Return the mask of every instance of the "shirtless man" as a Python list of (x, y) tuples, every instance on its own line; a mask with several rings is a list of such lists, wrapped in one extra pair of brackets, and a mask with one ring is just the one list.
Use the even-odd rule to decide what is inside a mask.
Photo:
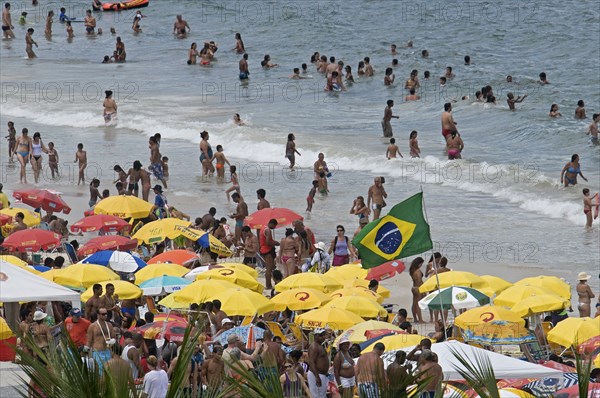
[(276, 366), (275, 372), (279, 375), (279, 369), (282, 369), (284, 363), (286, 359), (286, 354), (282, 349), (280, 344), (273, 341), (273, 334), (268, 328), (264, 333), (263, 340), (264, 348), (261, 354), (261, 356), (263, 363), (270, 367), (274, 368)]
[(177, 15), (176, 18), (174, 25), (173, 33), (179, 36), (180, 37), (185, 37), (187, 33), (191, 32), (191, 29), (186, 21), (182, 19), (182, 15)]
[(384, 115), (381, 123), (383, 131), (383, 137), (392, 137), (393, 133), (391, 123), (391, 118), (399, 119), (399, 116), (393, 116), (392, 109), (394, 105), (394, 101), (390, 99), (387, 101), (387, 105), (384, 111)]
[(213, 391), (217, 391), (221, 389), (225, 373), (224, 371), (225, 367), (222, 357), (223, 348), (219, 345), (213, 345), (213, 355), (205, 361), (203, 362), (201, 370), (201, 376), (203, 385), (207, 386), (207, 391), (209, 394)]
[(593, 114), (593, 119), (589, 126), (587, 131), (586, 134), (590, 135), (590, 140), (592, 144), (597, 145), (599, 144), (598, 132), (599, 134), (598, 124), (600, 121), (600, 114), (596, 113), (597, 114)]
[(324, 159), (324, 154), (319, 152), (318, 156), (318, 160), (316, 161), (315, 162), (313, 166), (313, 170), (315, 174), (315, 179), (317, 179), (318, 178), (320, 173), (323, 172), (328, 173), (329, 171), (327, 165), (327, 164)]
[(356, 379), (358, 385), (359, 395), (362, 397), (379, 397), (379, 390), (378, 383), (386, 383), (386, 375), (384, 369), (384, 364), (381, 356), (385, 351), (385, 345), (380, 342), (375, 344), (373, 351), (361, 355), (357, 362)]
[(265, 190), (261, 188), (256, 191), (258, 202), (257, 206), (257, 210), (261, 210), (266, 208), (270, 208), (270, 204), (265, 198), (266, 194)]
[(336, 71), (338, 71), (338, 65), (335, 61), (335, 57), (331, 56), (329, 59), (329, 62), (326, 67), (325, 70), (327, 77), (331, 77), (333, 72)]
[(102, 305), (103, 300), (101, 298), (103, 290), (102, 286), (99, 284), (93, 284), (93, 296), (89, 299), (87, 301), (85, 305), (85, 317), (89, 320), (91, 319), (93, 314), (96, 314), (98, 310)]
[(507, 103), (511, 111), (515, 111), (515, 104), (518, 103), (522, 102), (527, 96), (527, 94), (526, 94), (522, 96), (518, 96), (515, 100), (513, 92), (509, 92), (508, 94), (507, 92)]
[(437, 363), (433, 361), (433, 351), (424, 348), (420, 356), (420, 364), (416, 370), (421, 374), (418, 378), (419, 381), (429, 379), (423, 393), (422, 393), (421, 397), (426, 398), (434, 398), (437, 392), (441, 390), (442, 386), (443, 372), (441, 366)]
[(46, 36), (51, 36), (52, 34), (52, 25), (53, 21), (54, 11), (50, 10), (48, 13), (46, 20), (45, 33)]
[(99, 308), (97, 313), (98, 315), (98, 320), (90, 325), (87, 332), (87, 347), (92, 350), (92, 357), (95, 361), (99, 369), (101, 374), (105, 363), (111, 359), (111, 348), (116, 342), (116, 335), (112, 324), (106, 320), (108, 312), (105, 308)]
[(94, 32), (96, 25), (96, 20), (93, 16), (91, 10), (86, 10), (86, 15), (84, 19), (84, 24), (86, 31), (87, 34), (90, 35), (94, 34)]
[(448, 102), (444, 104), (444, 111), (441, 116), (441, 120), (442, 134), (445, 140), (454, 132), (458, 133), (457, 126), (456, 128), (457, 123), (453, 120), (452, 111), (452, 103)]
[(585, 109), (585, 105), (583, 100), (579, 100), (577, 103), (577, 107), (575, 111), (575, 118), (578, 119), (585, 119), (586, 117)]
[(248, 59), (248, 54), (246, 53), (245, 52), (242, 58), (239, 62), (239, 79), (241, 80), (245, 80), (249, 78)]
[(113, 283), (108, 283), (105, 287), (105, 294), (100, 297), (100, 306), (107, 309), (109, 313), (107, 320), (116, 320), (115, 315), (119, 310), (119, 306), (117, 305), (118, 301), (118, 296), (114, 294), (115, 290)]
[(78, 163), (79, 172), (78, 177), (78, 184), (85, 184), (85, 170), (87, 166), (87, 152), (83, 150), (83, 143), (78, 143), (77, 148), (76, 157), (74, 163)]
[[(583, 203), (584, 213), (586, 216), (586, 228), (591, 228), (593, 221), (593, 209), (599, 201), (598, 193), (594, 196), (590, 196), (590, 192), (588, 188), (583, 188)], [(595, 198), (596, 200), (595, 202), (591, 201)]]
[(398, 154), (402, 159), (403, 157), (401, 153), (400, 154), (399, 148), (395, 143), (395, 138), (390, 138), (390, 143), (387, 148), (386, 152), (386, 156), (389, 161), (392, 158), (396, 158)]
[(8, 123), (8, 135), (4, 137), (7, 139), (8, 143), (8, 150), (9, 162), (12, 163), (14, 162), (14, 155), (16, 148), (16, 144), (17, 140), (16, 135), (16, 130), (14, 126), (14, 122), (10, 121)]
[(14, 27), (12, 23), (10, 12), (11, 7), (10, 3), (5, 3), (2, 15), (2, 29), (4, 34), (4, 38), (9, 39), (14, 38), (15, 36), (12, 30)]
[(244, 220), (248, 215), (248, 207), (243, 198), (237, 192), (232, 194), (232, 200), (237, 204), (236, 211), (229, 218), (235, 219), (235, 223), (234, 242), (236, 245), (240, 243), (241, 233), (243, 225)]
[(385, 205), (385, 198), (387, 198), (387, 194), (385, 190), (381, 181), (381, 177), (375, 177), (374, 181), (374, 185), (371, 186), (368, 191), (367, 206), (368, 208), (373, 210), (374, 220), (378, 219), (380, 215), (382, 209)]
[(365, 77), (371, 77), (374, 75), (374, 71), (373, 68), (370, 63), (370, 59), (369, 57), (365, 57), (364, 59), (365, 69)]
[(288, 136), (288, 140), (286, 145), (286, 149), (285, 156), (290, 162), (290, 169), (293, 169), (295, 165), (295, 155), (301, 156), (300, 152), (296, 150), (295, 140), (295, 136), (293, 133), (289, 133)]
[(322, 346), (328, 334), (326, 329), (320, 328), (316, 328), (314, 332), (314, 340), (309, 347), (308, 352), (308, 365), (309, 369), (307, 378), (309, 389), (313, 398), (326, 398), (328, 381), (329, 361), (328, 355), (324, 347)]
[(446, 147), (448, 155), (449, 160), (461, 159), (461, 153), (464, 148), (464, 144), (460, 135), (456, 132), (452, 132), (447, 138), (446, 143)]
[(32, 35), (34, 33), (34, 29), (30, 27), (27, 31), (25, 38), (26, 44), (26, 52), (29, 59), (37, 58), (35, 52), (34, 54), (33, 47), (31, 46), (35, 45), (37, 49), (38, 47), (38, 43), (33, 40)]
[(416, 95), (416, 91), (414, 87), (413, 87), (409, 89), (409, 95), (405, 96), (405, 101), (411, 101), (420, 100), (420, 96), (418, 95)]
[(13, 227), (10, 233), (10, 234), (14, 234), (16, 232), (20, 231), (25, 230), (28, 228), (24, 221), (25, 216), (22, 212), (18, 212), (15, 216), (14, 226)]
[(256, 254), (259, 249), (259, 244), (258, 239), (252, 232), (250, 226), (244, 226), (242, 229), (242, 235), (244, 251), (244, 258), (242, 263), (256, 269), (257, 258), (256, 260)]
[(136, 191), (138, 185), (141, 184), (142, 194), (142, 200), (148, 201), (149, 197), (149, 193), (151, 188), (151, 183), (150, 174), (146, 170), (142, 169), (141, 162), (137, 161), (134, 164), (134, 170), (136, 170), (138, 174), (138, 178), (135, 181)]

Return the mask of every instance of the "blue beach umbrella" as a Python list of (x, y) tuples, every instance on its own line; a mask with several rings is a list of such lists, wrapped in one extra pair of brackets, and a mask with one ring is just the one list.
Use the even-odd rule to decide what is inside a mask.
[(164, 275), (158, 277), (152, 278), (143, 282), (139, 286), (143, 291), (145, 295), (151, 296), (155, 296), (167, 294), (175, 292), (180, 290), (184, 287), (192, 283), (192, 282), (184, 278), (172, 276)]
[(147, 265), (142, 259), (126, 252), (104, 250), (106, 251), (99, 251), (82, 260), (82, 263), (87, 263), (105, 266), (109, 267), (115, 271), (128, 273), (135, 272)]
[(32, 267), (36, 270), (43, 273), (48, 271), (52, 268), (42, 265), (33, 265)]

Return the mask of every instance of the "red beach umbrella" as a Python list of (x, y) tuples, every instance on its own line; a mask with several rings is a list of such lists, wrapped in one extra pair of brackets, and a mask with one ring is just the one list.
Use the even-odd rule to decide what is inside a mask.
[(600, 350), (600, 336), (596, 336), (589, 339), (583, 343), (579, 345), (579, 352), (582, 353), (592, 353), (597, 350)]
[(374, 279), (378, 281), (384, 280), (392, 277), (396, 274), (399, 274), (405, 270), (405, 264), (401, 261), (397, 260), (393, 260), (384, 263), (376, 267), (370, 269), (365, 279), (370, 280)]
[(254, 229), (260, 229), (266, 226), (271, 219), (276, 219), (278, 222), (277, 228), (291, 225), (295, 220), (303, 220), (303, 217), (289, 209), (285, 208), (267, 208), (255, 212), (245, 218), (244, 224)]
[(86, 256), (102, 250), (115, 250), (126, 251), (135, 249), (137, 246), (137, 240), (133, 240), (127, 237), (116, 235), (112, 236), (101, 236), (90, 240), (78, 249), (77, 256)]
[(92, 215), (94, 216), (85, 217), (75, 223), (70, 228), (73, 233), (84, 232), (93, 232), (97, 231), (108, 232), (114, 232), (131, 229), (131, 225), (122, 219), (111, 215), (104, 214)]
[(137, 332), (142, 334), (145, 339), (167, 339), (172, 342), (182, 342), (184, 338), (185, 332), (188, 325), (187, 321), (175, 320), (169, 319), (166, 323), (162, 321), (155, 321), (137, 328)]
[(71, 209), (63, 199), (57, 194), (44, 189), (30, 189), (28, 190), (18, 190), (13, 192), (13, 197), (30, 206), (37, 208), (41, 208), (48, 212), (62, 212), (65, 214), (70, 214)]
[(2, 226), (12, 221), (12, 217), (9, 216), (4, 214), (0, 214), (0, 226)]
[(32, 252), (42, 250), (50, 250), (60, 245), (61, 235), (50, 231), (37, 229), (29, 229), (27, 230), (17, 231), (4, 240), (2, 246), (6, 248), (10, 251), (25, 252)]

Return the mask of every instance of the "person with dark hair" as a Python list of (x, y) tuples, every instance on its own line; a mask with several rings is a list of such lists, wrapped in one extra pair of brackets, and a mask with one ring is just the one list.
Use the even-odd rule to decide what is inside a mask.
[(11, 234), (13, 234), (19, 231), (25, 230), (28, 228), (24, 221), (25, 216), (23, 212), (17, 212), (14, 218), (14, 222), (13, 227), (10, 233)]
[(372, 351), (361, 355), (357, 362), (356, 369), (356, 381), (358, 385), (358, 389), (360, 397), (379, 397), (379, 383), (385, 382), (386, 378), (383, 361), (380, 356), (385, 352), (385, 345), (380, 342), (376, 342)]
[(242, 58), (239, 62), (239, 79), (242, 80), (247, 80), (249, 77), (248, 56), (248, 53), (244, 53)]
[(295, 165), (295, 155), (301, 156), (300, 152), (296, 149), (295, 139), (295, 135), (293, 133), (289, 133), (288, 136), (287, 144), (286, 145), (285, 156), (290, 162), (290, 169), (293, 169)]
[(297, 257), (299, 253), (299, 248), (296, 240), (293, 235), (294, 235), (294, 230), (288, 227), (285, 232), (285, 237), (281, 239), (279, 247), (280, 247), (278, 259), (279, 259), (279, 263), (283, 264), (284, 268), (284, 277), (288, 278), (287, 277), (296, 273), (298, 269), (297, 264)]
[(593, 383), (600, 383), (600, 368), (595, 368), (591, 370), (590, 375), (590, 382)]
[(234, 244), (238, 245), (240, 242), (241, 236), (244, 220), (249, 214), (247, 205), (243, 198), (238, 191), (232, 194), (232, 198), (233, 202), (237, 204), (235, 213), (231, 214), (229, 218), (235, 219)]
[(265, 190), (261, 188), (256, 191), (258, 202), (257, 206), (257, 210), (261, 210), (266, 208), (270, 208), (270, 202), (265, 199), (266, 195), (266, 191)]
[(407, 380), (408, 379), (411, 366), (409, 363), (405, 365), (406, 359), (406, 352), (401, 350), (396, 352), (394, 362), (388, 366), (386, 372), (392, 394), (391, 396), (398, 398), (407, 398), (406, 390)]
[(584, 119), (586, 118), (585, 105), (583, 100), (579, 100), (577, 103), (577, 107), (575, 111), (575, 118), (578, 119)]
[(461, 153), (464, 148), (464, 144), (462, 139), (460, 135), (457, 131), (453, 131), (446, 139), (446, 147), (448, 155), (449, 160), (461, 159)]
[(570, 161), (562, 168), (560, 180), (561, 182), (566, 187), (570, 185), (577, 185), (577, 175), (581, 176), (587, 183), (587, 178), (583, 176), (580, 165), (579, 160), (579, 154), (573, 154)]
[(271, 219), (266, 226), (261, 229), (259, 239), (259, 251), (265, 262), (265, 279), (266, 289), (272, 289), (272, 283), (271, 279), (273, 270), (275, 267), (275, 255), (276, 257), (275, 247), (280, 245), (279, 243), (273, 239), (273, 232), (272, 230), (276, 228), (278, 223), (276, 219)]
[[(424, 350), (431, 350), (432, 341), (428, 338), (423, 338), (418, 345), (413, 348), (407, 355), (407, 360), (411, 361), (418, 362), (420, 358), (420, 356)], [(418, 354), (416, 353), (419, 352)]]
[(469, 55), (466, 55), (464, 58), (464, 64), (467, 65), (471, 65), (471, 60)]
[(364, 57), (363, 62), (364, 60), (365, 69), (364, 73), (365, 77), (370, 77), (374, 75), (374, 71), (373, 68), (370, 63), (370, 58), (368, 57)]
[(551, 83), (547, 80), (547, 76), (545, 72), (541, 72), (539, 75), (539, 83), (543, 85)]
[(330, 245), (328, 252), (330, 255), (333, 254), (332, 266), (339, 266), (350, 263), (351, 257), (356, 257), (356, 252), (355, 254), (354, 248), (350, 242), (349, 238), (345, 234), (345, 228), (341, 225), (336, 226), (337, 233)]
[(417, 370), (420, 375), (417, 380), (426, 381), (425, 391), (421, 394), (421, 398), (434, 398), (441, 389), (442, 388), (443, 372), (441, 367), (435, 360), (434, 353), (429, 349), (424, 349), (421, 354), (419, 364)]
[(257, 260), (256, 255), (259, 249), (259, 243), (257, 238), (252, 232), (251, 228), (249, 226), (245, 226), (241, 228), (242, 245), (244, 252), (244, 258), (242, 263), (256, 269)]
[(384, 111), (384, 115), (381, 124), (382, 124), (383, 134), (384, 137), (393, 137), (393, 132), (391, 124), (391, 118), (399, 119), (399, 116), (393, 116), (392, 109), (394, 105), (394, 101), (390, 99), (386, 103), (387, 105)]
[(34, 28), (28, 28), (27, 31), (25, 38), (26, 44), (26, 52), (29, 59), (37, 58), (36, 57), (36, 55), (33, 50), (33, 45), (35, 45), (37, 49), (38, 47), (38, 43), (33, 40), (32, 36), (34, 32)]
[[(116, 101), (112, 98), (113, 92), (110, 90), (105, 90), (105, 98), (103, 102), (103, 106), (104, 110), (103, 112), (105, 124), (108, 125), (116, 121), (117, 115), (117, 106)], [(119, 43), (120, 37), (116, 39)]]
[(216, 299), (212, 301), (213, 307), (213, 312), (215, 316), (216, 325), (217, 329), (221, 329), (222, 327), (222, 323), (224, 319), (228, 318), (228, 316), (222, 309), (221, 311), (221, 306), (222, 304), (220, 300)]
[(412, 334), (412, 325), (410, 322), (406, 321), (402, 322), (398, 325), (399, 328), (409, 334)]
[(103, 291), (102, 285), (97, 283), (92, 286), (93, 296), (86, 301), (85, 308), (85, 317), (89, 320), (93, 314), (95, 314), (102, 305), (102, 298), (101, 298)]
[(368, 285), (368, 289), (376, 293), (377, 293), (378, 287), (379, 287), (379, 283), (377, 280), (373, 279), (371, 280), (370, 280)]
[(409, 268), (409, 275), (412, 279), (413, 285), (411, 289), (413, 298), (412, 306), (411, 306), (413, 317), (415, 323), (423, 323), (421, 311), (418, 302), (422, 298), (422, 294), (420, 293), (419, 288), (423, 283), (423, 273), (420, 269), (424, 262), (424, 259), (421, 257), (416, 257), (412, 262)]

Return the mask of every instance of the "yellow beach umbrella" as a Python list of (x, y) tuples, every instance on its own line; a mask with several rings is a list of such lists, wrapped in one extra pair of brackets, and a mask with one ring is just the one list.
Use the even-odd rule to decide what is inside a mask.
[(196, 280), (225, 280), (233, 283), (239, 286), (247, 288), (256, 292), (262, 293), (265, 287), (261, 284), (249, 274), (243, 271), (230, 268), (216, 268), (197, 275)]
[(422, 293), (433, 291), (438, 289), (437, 279), (439, 279), (440, 288), (455, 286), (461, 286), (472, 287), (488, 295), (493, 295), (493, 292), (488, 282), (476, 275), (472, 273), (464, 271), (450, 271), (438, 274), (438, 278), (434, 275), (432, 275), (425, 281), (423, 285), (419, 287), (419, 291)]
[(520, 280), (515, 283), (515, 285), (525, 285), (541, 287), (546, 289), (559, 296), (569, 300), (571, 299), (571, 286), (559, 278), (554, 276), (548, 276), (540, 275), (540, 276), (525, 278)]
[[(117, 295), (119, 299), (123, 299), (127, 300), (132, 299), (137, 299), (143, 295), (143, 291), (137, 286), (129, 282), (121, 280), (117, 280), (113, 281), (107, 281), (98, 283), (102, 286), (104, 293), (106, 290), (106, 285), (110, 283), (114, 285), (115, 291), (115, 295)], [(83, 303), (90, 299), (93, 295), (93, 288), (89, 287), (85, 292), (81, 294), (81, 299)]]
[(356, 287), (351, 287), (347, 288), (339, 289), (329, 294), (332, 299), (334, 299), (350, 295), (351, 296), (355, 296), (353, 295), (365, 297), (373, 299), (379, 303), (379, 304), (383, 303), (384, 299), (381, 295), (370, 290), (366, 287), (358, 286), (354, 286)]
[(343, 297), (337, 298), (324, 305), (324, 308), (333, 307), (350, 311), (363, 318), (387, 317), (388, 312), (378, 303), (372, 299), (360, 296), (352, 296), (348, 295)]
[(132, 218), (136, 219), (140, 218), (144, 218), (148, 216), (152, 209), (153, 205), (143, 200), (131, 195), (123, 195), (119, 196), (110, 196), (98, 202), (94, 208), (94, 214), (107, 214), (122, 218)]
[(332, 300), (330, 296), (318, 290), (309, 288), (296, 288), (294, 289), (287, 290), (278, 294), (271, 299), (277, 311), (282, 311), (288, 308), (293, 311), (314, 309), (320, 307), (324, 304)]
[[(240, 287), (231, 282), (224, 280), (210, 279), (212, 280), (198, 280), (188, 285), (182, 289), (169, 295), (158, 304), (165, 305), (173, 302), (181, 304), (186, 307), (193, 303), (197, 303), (200, 304), (211, 299), (217, 294), (228, 289), (236, 289)], [(166, 298), (170, 299), (162, 303)]]
[(37, 270), (31, 266), (20, 267), (23, 269), (24, 269), (29, 272), (33, 273), (34, 275), (38, 275), (42, 274), (42, 272)]
[(499, 277), (490, 275), (482, 275), (481, 278), (485, 280), (489, 284), (491, 289), (496, 295), (500, 293), (506, 289), (512, 286), (513, 286), (513, 284)]
[(174, 239), (181, 236), (181, 231), (175, 228), (180, 227), (190, 227), (191, 222), (182, 220), (175, 218), (166, 218), (148, 223), (141, 227), (132, 237), (132, 239), (137, 239), (139, 243), (146, 243), (151, 244), (161, 242), (168, 238), (169, 239)]
[(238, 287), (237, 289), (229, 289), (222, 291), (214, 296), (214, 299), (221, 300), (221, 309), (230, 316), (252, 316), (256, 314), (261, 315), (274, 309), (274, 304), (267, 298), (261, 294), (255, 292), (245, 288)]
[(12, 337), (15, 336), (14, 332), (11, 330), (6, 321), (4, 318), (0, 317), (0, 340), (4, 340)]
[(532, 295), (523, 299), (513, 306), (511, 310), (520, 316), (525, 317), (537, 313), (547, 312), (557, 310), (561, 310), (570, 306), (570, 301), (554, 294), (532, 294)]
[(24, 267), (28, 265), (29, 264), (25, 261), (15, 256), (11, 255), (0, 255), (0, 260), (5, 261), (9, 263), (20, 267)]
[(231, 263), (225, 262), (227, 263), (217, 263), (216, 266), (219, 267), (234, 269), (243, 271), (249, 274), (254, 278), (257, 279), (258, 277), (258, 272), (257, 270), (242, 263)]
[(295, 288), (312, 288), (327, 293), (337, 290), (343, 287), (341, 283), (327, 275), (313, 272), (309, 272), (305, 273), (297, 274), (289, 276), (275, 286), (275, 291), (280, 292)]
[(367, 275), (369, 271), (367, 269), (363, 269), (359, 264), (348, 264), (337, 267), (332, 267), (324, 274), (338, 280), (357, 279), (364, 279)]
[(359, 343), (363, 342), (367, 340), (366, 335), (367, 331), (381, 330), (385, 329), (387, 330), (398, 331), (402, 330), (399, 327), (390, 323), (381, 321), (373, 320), (369, 320), (357, 324), (346, 330), (339, 335), (334, 341), (334, 346), (336, 346), (342, 338), (346, 338), (352, 343)]
[(364, 321), (361, 317), (349, 311), (333, 307), (312, 310), (297, 316), (296, 321), (298, 323), (304, 328), (312, 329), (317, 328), (323, 328), (327, 327), (333, 330), (344, 330)]
[(424, 336), (412, 334), (397, 334), (395, 335), (386, 336), (380, 339), (363, 349), (362, 353), (372, 352), (375, 344), (382, 342), (385, 346), (385, 352), (390, 351), (397, 350), (408, 347), (418, 345), (421, 341), (421, 340), (427, 338)]
[(495, 297), (493, 301), (495, 306), (502, 306), (510, 308), (514, 307), (518, 303), (524, 299), (534, 294), (540, 295), (543, 294), (552, 294), (552, 292), (544, 288), (533, 286), (521, 284), (522, 285), (514, 285), (508, 288), (501, 293)]
[(54, 275), (54, 282), (74, 289), (86, 289), (96, 283), (115, 280), (120, 280), (120, 277), (113, 271), (110, 268), (99, 265), (78, 263), (59, 270)]
[(590, 339), (593, 337), (600, 335), (600, 317), (592, 318), (589, 317), (579, 318), (570, 317), (559, 322), (548, 332), (547, 337), (549, 341), (560, 345), (564, 347), (577, 346)]
[(163, 306), (170, 309), (181, 309), (188, 308), (189, 306), (190, 305), (182, 302), (176, 302), (174, 298), (175, 293), (171, 293), (162, 299), (157, 303), (158, 305)]
[(189, 269), (180, 265), (171, 263), (158, 263), (156, 264), (149, 264), (139, 270), (135, 274), (135, 284), (139, 285), (140, 284), (150, 279), (164, 275), (171, 276), (181, 277), (190, 271)]
[(488, 323), (498, 321), (512, 323), (516, 324), (522, 327), (525, 325), (525, 320), (514, 312), (499, 306), (484, 306), (471, 309), (466, 311), (455, 318), (454, 324), (463, 329), (476, 326), (490, 324)]
[[(344, 288), (359, 287), (366, 288), (368, 291), (368, 288), (370, 281), (369, 281), (362, 279), (356, 279), (352, 280), (344, 281)], [(376, 292), (378, 294), (384, 298), (388, 298), (391, 296), (391, 292), (380, 284), (379, 284), (378, 288)]]
[(499, 389), (500, 397), (501, 398), (535, 398), (535, 396), (531, 394), (521, 390), (514, 388), (502, 388), (504, 389)]
[(23, 221), (27, 227), (31, 227), (39, 225), (41, 221), (39, 214), (23, 208), (10, 207), (10, 208), (1, 209), (0, 214), (3, 214), (12, 217), (14, 222), (16, 214), (20, 212), (25, 216)]

